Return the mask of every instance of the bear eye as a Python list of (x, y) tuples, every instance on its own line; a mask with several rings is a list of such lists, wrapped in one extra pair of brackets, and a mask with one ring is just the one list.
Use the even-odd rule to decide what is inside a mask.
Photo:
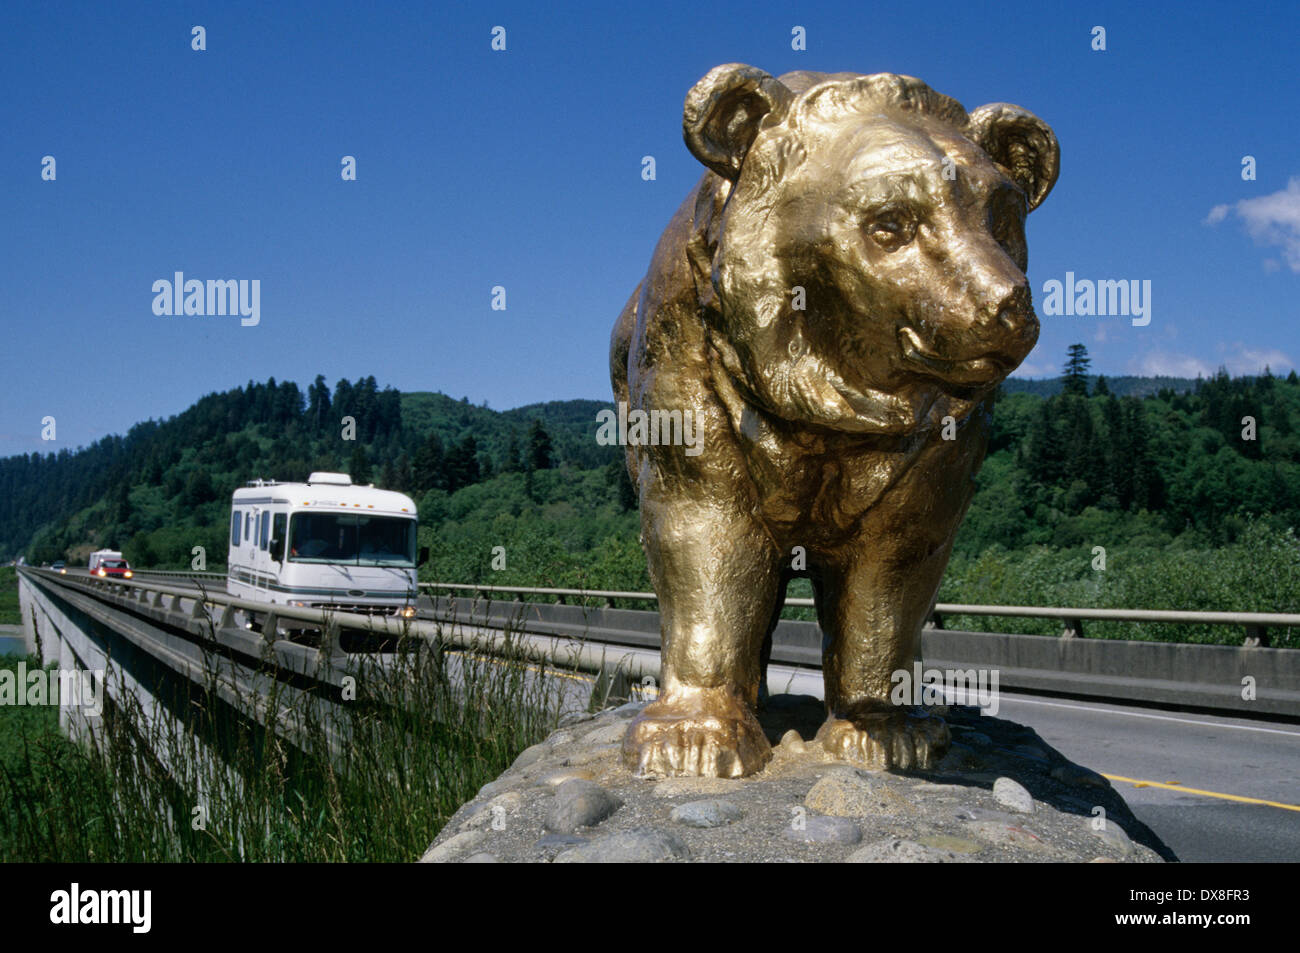
[(901, 209), (887, 209), (876, 213), (867, 221), (865, 229), (868, 235), (881, 246), (890, 249), (898, 248), (911, 241), (915, 232), (915, 219)]

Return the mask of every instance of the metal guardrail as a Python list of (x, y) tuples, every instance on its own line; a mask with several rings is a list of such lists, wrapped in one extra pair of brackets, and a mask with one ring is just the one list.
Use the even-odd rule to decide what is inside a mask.
[[(926, 626), (941, 628), (943, 615), (969, 615), (999, 617), (1051, 618), (1066, 620), (1062, 637), (1083, 637), (1083, 620), (1095, 620), (1243, 626), (1246, 630), (1246, 646), (1267, 646), (1267, 628), (1272, 627), (1300, 627), (1300, 614), (1276, 613), (1051, 607), (935, 603)], [(521, 594), (558, 596), (562, 604), (566, 598), (631, 599), (658, 602), (658, 596), (652, 592), (640, 592), (447, 583), (420, 583), (420, 588), (447, 591), (499, 592)], [(808, 598), (787, 598), (784, 605), (792, 607), (815, 607), (815, 600)]]
[[(224, 580), (224, 574), (140, 570), (132, 579), (61, 573), (24, 566), (24, 571), (61, 586), (106, 597), (110, 602), (145, 609), (203, 639), (212, 638), (250, 657), (262, 658), (268, 649), (288, 670), (326, 680), (325, 669), (333, 669), (335, 679), (343, 674), (339, 667), (347, 657), (339, 647), (342, 631), (360, 631), (372, 635), (436, 640), (476, 651), (493, 651), (508, 642), (518, 648), (530, 642), (530, 654), (538, 659), (563, 657), (565, 664), (577, 670), (606, 677), (617, 667), (629, 679), (658, 674), (657, 662), (652, 667), (635, 658), (613, 662), (605, 646), (583, 640), (530, 637), (518, 633), (461, 625), (459, 620), (412, 619), (265, 603), (238, 598), (223, 591), (182, 587), (140, 580), (139, 575), (162, 575), (191, 578), (198, 575)], [(322, 632), (320, 650), (277, 637), (279, 625), (286, 620), (302, 622)], [(251, 631), (236, 624), (236, 610), (257, 617), (259, 631)]]

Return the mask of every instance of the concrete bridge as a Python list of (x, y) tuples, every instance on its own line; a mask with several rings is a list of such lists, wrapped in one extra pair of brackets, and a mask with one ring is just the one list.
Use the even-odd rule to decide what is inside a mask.
[[(1300, 652), (1265, 646), (1267, 628), (1300, 625), (1300, 615), (1201, 613), (939, 605), (922, 638), (925, 668), (997, 671), (1003, 714), (1030, 725), (1070, 756), (1107, 774), (1144, 819), (1186, 860), (1293, 859), (1300, 854), (1300, 725)], [(297, 725), (258, 701), (271, 694), (292, 704), (327, 709), (349, 678), (364, 678), (365, 661), (383, 657), (384, 640), (409, 637), (490, 653), (511, 634), (536, 659), (535, 678), (549, 678), (546, 659), (565, 659), (564, 705), (578, 711), (610, 698), (649, 693), (658, 677), (659, 619), (653, 610), (613, 608), (616, 602), (651, 603), (654, 594), (429, 584), (414, 622), (247, 602), (227, 596), (219, 574), (141, 573), (129, 581), (22, 568), (19, 574), (24, 639), (29, 651), (61, 670), (105, 671), (110, 700), (128, 691), (144, 712), (161, 716), (178, 685), (207, 683), (244, 716), (291, 739)], [(1246, 626), (1249, 644), (1239, 647), (1087, 639), (1082, 622), (1096, 617)], [(821, 632), (814, 622), (783, 621), (776, 632), (769, 680), (773, 690), (820, 696)], [(1033, 615), (1063, 619), (1061, 638), (953, 631), (938, 627), (944, 614)], [(75, 737), (95, 720), (82, 709), (60, 709), (63, 728)], [(318, 630), (317, 644), (302, 644), (286, 634), (295, 628)]]

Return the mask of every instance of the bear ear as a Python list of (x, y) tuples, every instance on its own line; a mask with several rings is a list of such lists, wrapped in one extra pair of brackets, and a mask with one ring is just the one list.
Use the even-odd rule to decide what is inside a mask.
[(705, 166), (727, 179), (735, 181), (739, 176), (743, 161), (765, 118), (778, 121), (784, 116), (795, 95), (769, 73), (743, 64), (726, 64), (713, 69), (691, 89), (684, 102), (683, 133), (687, 147)]
[(1059, 144), (1051, 128), (1035, 115), (1017, 106), (1004, 103), (983, 105), (970, 114), (967, 129), (967, 136), (985, 151), (998, 165), (1002, 166), (1025, 192), (1031, 211), (1041, 204), (1055, 184), (1059, 171)]

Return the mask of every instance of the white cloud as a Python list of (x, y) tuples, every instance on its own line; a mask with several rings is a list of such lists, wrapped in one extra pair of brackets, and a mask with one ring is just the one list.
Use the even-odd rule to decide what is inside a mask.
[(1212, 364), (1193, 355), (1169, 351), (1153, 350), (1129, 360), (1126, 367), (1127, 373), (1144, 376), (1212, 377), (1220, 366), (1224, 366), (1232, 376), (1259, 375), (1267, 365), (1274, 374), (1287, 372), (1297, 366), (1289, 355), (1275, 348), (1252, 348), (1235, 341), (1230, 352), (1220, 345), (1220, 357)]
[(1230, 205), (1215, 205), (1205, 219), (1205, 224), (1214, 225), (1224, 220), (1230, 212), (1235, 213), (1244, 223), (1248, 233), (1259, 244), (1279, 247), (1283, 258), (1291, 271), (1300, 273), (1300, 177), (1292, 177), (1285, 189), (1257, 198), (1242, 200)]
[(1018, 378), (1036, 378), (1053, 377), (1058, 376), (1058, 372), (1055, 368), (1045, 365), (1041, 365), (1024, 362), (1017, 367), (1010, 376)]
[(1275, 373), (1279, 371), (1285, 372), (1295, 367), (1294, 361), (1286, 354), (1275, 348), (1257, 349), (1247, 348), (1238, 343), (1236, 353), (1226, 358), (1223, 362), (1232, 375), (1253, 375), (1261, 373), (1266, 365)]
[(1190, 355), (1159, 351), (1151, 351), (1140, 356), (1130, 359), (1126, 368), (1128, 373), (1140, 376), (1162, 376), (1195, 378), (1198, 374), (1204, 377), (1213, 376), (1214, 371), (1203, 361)]

